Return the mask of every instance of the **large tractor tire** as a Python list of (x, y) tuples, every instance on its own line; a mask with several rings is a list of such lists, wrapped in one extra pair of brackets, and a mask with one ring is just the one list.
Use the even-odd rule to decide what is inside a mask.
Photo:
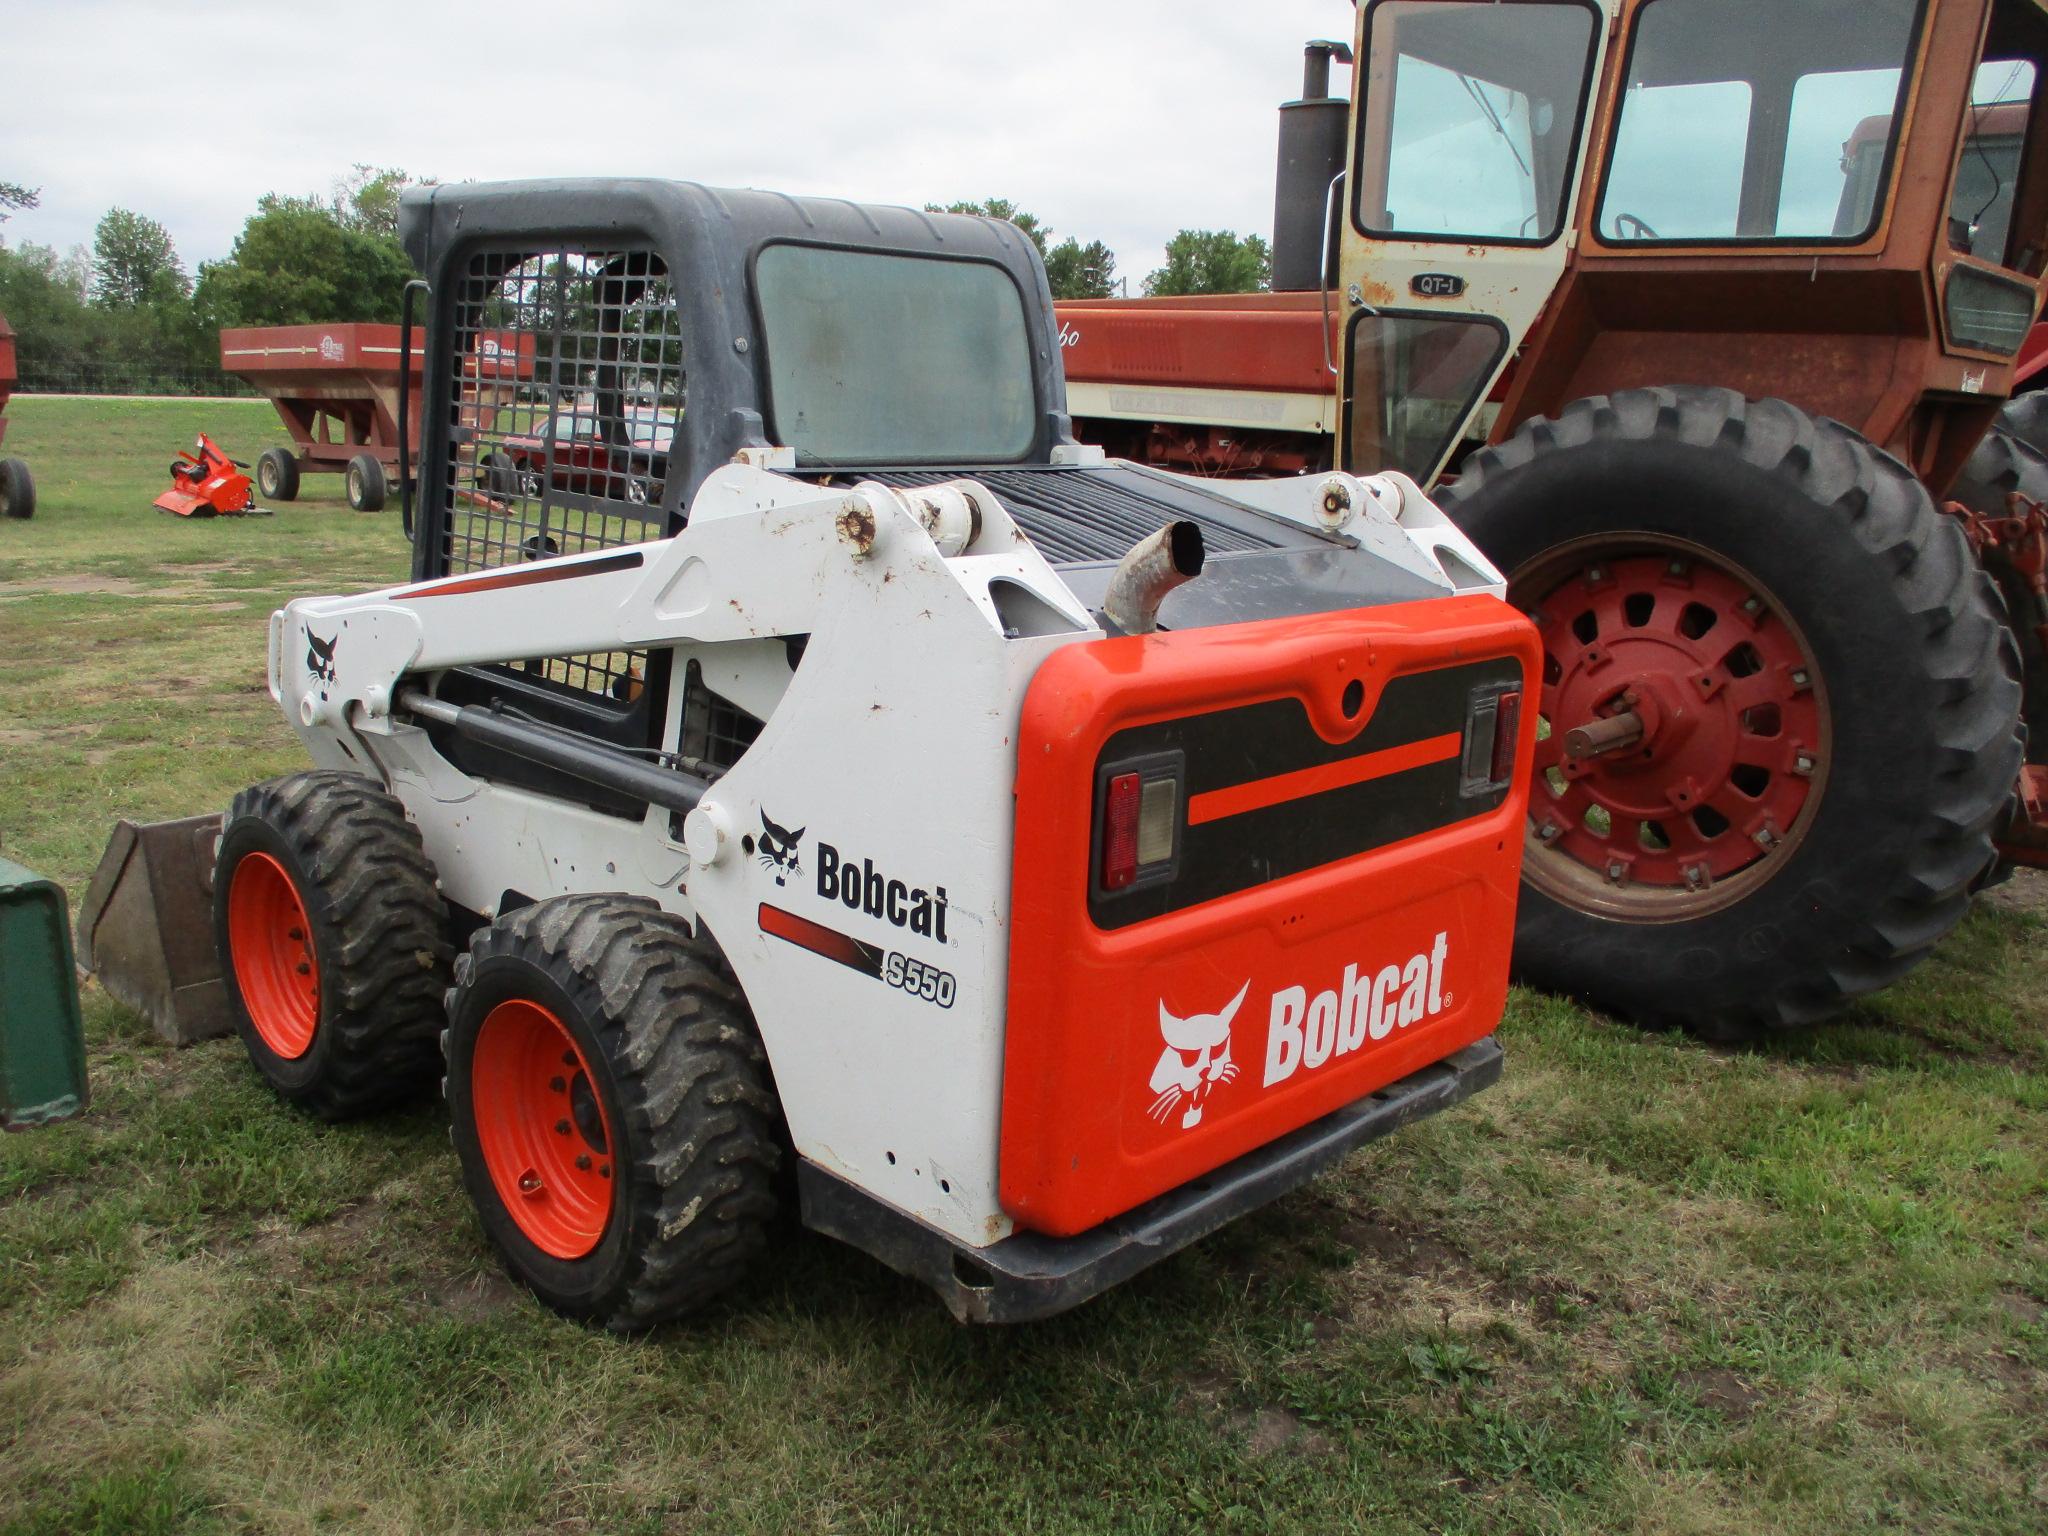
[(26, 462), (18, 458), (0, 459), (0, 517), (25, 520), (33, 517), (36, 506), (36, 491), (33, 478)]
[(765, 1054), (741, 994), (720, 965), (697, 948), (686, 924), (642, 898), (588, 894), (528, 906), (478, 932), (457, 964), (448, 1003), (447, 1096), (465, 1182), (487, 1232), (517, 1278), (559, 1313), (624, 1332), (646, 1328), (694, 1310), (734, 1285), (762, 1248), (778, 1210), (781, 1116)]
[(2000, 411), (1995, 428), (2022, 442), (2038, 453), (2048, 453), (2048, 390), (2036, 390), (2007, 401)]
[[(2009, 514), (2008, 494), (2016, 492), (2034, 501), (2048, 503), (2048, 457), (2003, 423), (1989, 432), (1973, 453), (1952, 491), (1953, 498), (1987, 516), (2003, 518)], [(2008, 562), (1995, 556), (1988, 562), (1995, 575), (2023, 665), (2023, 715), (2027, 728), (2029, 762), (2048, 763), (2048, 648), (2044, 648), (2038, 626), (2043, 620), (2042, 604)], [(2008, 412), (2025, 401), (2040, 400), (2039, 395), (2008, 403)]]
[(1581, 400), (1472, 456), (1444, 500), (1449, 512), (1508, 576), (1512, 601), (1536, 618), (1547, 648), (1516, 960), (1521, 976), (1643, 1022), (1726, 1040), (1809, 1023), (1904, 974), (1956, 925), (1993, 861), (1992, 832), (2007, 812), (2020, 762), (2018, 661), (1994, 591), (1957, 528), (1905, 467), (1852, 432), (1786, 404), (1704, 387), (1668, 387)]
[(237, 795), (225, 822), (216, 863), (214, 922), (233, 1023), (259, 1073), (280, 1096), (330, 1121), (351, 1118), (417, 1096), (434, 1082), (452, 950), (446, 937), (448, 916), (420, 838), (398, 802), (366, 777), (316, 770), (260, 784)]

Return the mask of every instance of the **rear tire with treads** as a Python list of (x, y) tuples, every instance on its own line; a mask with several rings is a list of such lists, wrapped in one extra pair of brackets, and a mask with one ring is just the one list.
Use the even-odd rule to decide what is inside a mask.
[[(2036, 501), (2048, 502), (2048, 457), (2006, 426), (2002, 418), (1973, 452), (1951, 493), (1956, 500), (1985, 515), (2002, 518), (2008, 514), (2007, 494), (2016, 492)], [(2023, 716), (2028, 729), (2028, 760), (2037, 763), (2048, 762), (2048, 658), (2032, 617), (2035, 607), (2032, 595), (2007, 561), (1994, 558), (1991, 562), (2023, 665)], [(2048, 396), (2028, 396), (2023, 400), (2048, 403)], [(2023, 402), (2010, 402), (2008, 412)]]
[[(1956, 925), (1993, 860), (1992, 833), (2007, 812), (2019, 764), (2017, 658), (1994, 591), (1953, 520), (1942, 515), (1907, 468), (1850, 431), (1777, 400), (1750, 401), (1730, 391), (1679, 385), (1580, 400), (1472, 456), (1442, 498), (1447, 511), (1507, 575), (1518, 603), (1568, 627), (1578, 615), (1540, 613), (1544, 593), (1516, 588), (1518, 574), (1541, 573), (1563, 546), (1584, 550), (1582, 565), (1689, 544), (1729, 580), (1751, 580), (1760, 623), (1775, 616), (1813, 655), (1827, 746), (1797, 828), (1719, 889), (1620, 893), (1610, 902), (1584, 861), (1553, 869), (1558, 854), (1531, 835), (1516, 941), (1516, 966), (1525, 979), (1647, 1022), (1726, 1040), (1816, 1021), (1850, 999), (1896, 981)], [(1532, 830), (1557, 793), (1551, 780), (1534, 786)]]
[(351, 773), (314, 770), (260, 784), (237, 794), (224, 825), (216, 863), (214, 925), (233, 1023), (258, 1071), (280, 1096), (327, 1120), (349, 1119), (420, 1095), (434, 1082), (451, 954), (447, 913), (417, 830), (398, 801), (371, 780)]
[(618, 1331), (641, 1330), (697, 1309), (734, 1285), (763, 1248), (776, 1215), (783, 1124), (765, 1053), (740, 991), (718, 960), (698, 946), (687, 924), (640, 897), (583, 894), (528, 905), (476, 934), (456, 965), (448, 1005), (446, 1092), (465, 1183), (486, 1230), (514, 1275), (555, 1311)]

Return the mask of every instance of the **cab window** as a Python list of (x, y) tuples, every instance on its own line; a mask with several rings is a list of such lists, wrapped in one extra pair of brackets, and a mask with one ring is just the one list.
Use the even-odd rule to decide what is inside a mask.
[(1601, 194), (1597, 232), (1610, 245), (1668, 241), (1860, 241), (1876, 229), (1919, 24), (1920, 0), (1858, 0), (1851, 25), (1839, 0), (1783, 0), (1771, 10), (1768, 46), (1760, 46), (1755, 13), (1717, 0), (1649, 0), (1637, 14), (1619, 120)]
[(1379, 0), (1368, 15), (1368, 63), (1361, 86), (1355, 222), (1364, 233), (1422, 240), (1467, 239), (1538, 244), (1554, 239), (1563, 221), (1598, 28), (1598, 14), (1581, 0), (1456, 3)]

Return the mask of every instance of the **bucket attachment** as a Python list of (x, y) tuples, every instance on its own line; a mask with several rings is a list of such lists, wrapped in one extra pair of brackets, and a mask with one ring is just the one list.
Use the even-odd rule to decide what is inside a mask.
[(220, 813), (146, 825), (119, 821), (85, 895), (78, 920), (78, 947), (82, 965), (110, 994), (149, 1019), (160, 1039), (181, 1046), (228, 1033), (231, 1027), (212, 924), (212, 882), (215, 844), (224, 819)]
[(75, 1116), (84, 1110), (87, 1094), (83, 1034), (64, 895), (59, 887), (0, 857), (0, 1129), (20, 1130)]

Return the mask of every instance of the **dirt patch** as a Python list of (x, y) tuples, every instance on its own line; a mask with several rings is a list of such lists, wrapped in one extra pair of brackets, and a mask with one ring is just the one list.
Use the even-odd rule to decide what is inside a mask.
[(516, 1309), (528, 1299), (528, 1294), (500, 1270), (481, 1269), (472, 1273), (447, 1278), (430, 1286), (425, 1295), (430, 1309), (465, 1322), (478, 1323), (494, 1320)]
[(2039, 1325), (2048, 1314), (2048, 1307), (2031, 1297), (2017, 1291), (2009, 1291), (1999, 1294), (1996, 1305), (2014, 1322), (2027, 1326)]
[(149, 595), (160, 590), (157, 586), (138, 582), (128, 578), (77, 573), (69, 575), (43, 577), (26, 581), (0, 582), (0, 599), (36, 595), (93, 595), (130, 596)]
[(1678, 1372), (1676, 1378), (1677, 1384), (1693, 1393), (1703, 1405), (1735, 1423), (1745, 1422), (1752, 1417), (1765, 1400), (1765, 1395), (1744, 1381), (1733, 1370), (1723, 1367), (1709, 1367)]
[(2048, 921), (2048, 871), (2021, 868), (2014, 871), (2010, 879), (1984, 893), (1982, 899), (1990, 905)]
[(97, 735), (101, 728), (97, 723), (31, 729), (14, 727), (0, 727), (0, 747), (25, 747), (50, 745), (88, 739)]
[(1464, 1267), (1462, 1258), (1456, 1251), (1426, 1235), (1405, 1233), (1396, 1228), (1369, 1220), (1355, 1218), (1342, 1222), (1336, 1233), (1339, 1240), (1356, 1251), (1360, 1257), (1408, 1277), (1434, 1278)]

